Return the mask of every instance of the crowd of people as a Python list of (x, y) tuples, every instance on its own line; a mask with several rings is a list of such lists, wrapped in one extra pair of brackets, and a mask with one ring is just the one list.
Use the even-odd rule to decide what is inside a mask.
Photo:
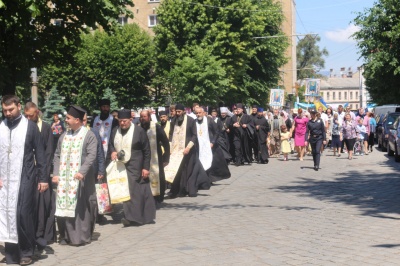
[(270, 157), (283, 156), (283, 161), (288, 161), (288, 155), (296, 150), (298, 158), (301, 162), (307, 152), (313, 153), (314, 169), (318, 171), (321, 154), (329, 143), (339, 157), (346, 146), (350, 160), (355, 140), (363, 141), (365, 155), (370, 151), (373, 131), (373, 115), (360, 109), (357, 116), (339, 106), (337, 113), (329, 108), (325, 112), (299, 109), (293, 115), (277, 109), (268, 112), (257, 106), (252, 106), (250, 114), (246, 114), (245, 106), (238, 102), (231, 111), (226, 107), (207, 109), (196, 103), (192, 105), (192, 112), (186, 112), (183, 104), (176, 104), (156, 115), (150, 110), (142, 110), (138, 120), (131, 110), (126, 109), (110, 112), (110, 100), (102, 99), (99, 103), (100, 115), (96, 116), (88, 126), (88, 112), (75, 104), (69, 108), (64, 122), (55, 114), (51, 125), (41, 120), (39, 107), (31, 102), (26, 103), (22, 111), (20, 99), (12, 94), (1, 99), (4, 119), (0, 125), (0, 223), (0, 241), (5, 242), (5, 257), (2, 262), (25, 265), (31, 264), (35, 249), (40, 252), (49, 244), (57, 241), (62, 245), (80, 246), (90, 243), (96, 222), (102, 222), (105, 218), (98, 210), (95, 184), (107, 182), (107, 166), (118, 161), (124, 165), (128, 178), (129, 198), (122, 203), (124, 216), (121, 220), (124, 227), (155, 223), (156, 212), (166, 198), (187, 197), (196, 197), (199, 190), (208, 189), (216, 182), (230, 177), (229, 163), (238, 166), (251, 163), (267, 164)]

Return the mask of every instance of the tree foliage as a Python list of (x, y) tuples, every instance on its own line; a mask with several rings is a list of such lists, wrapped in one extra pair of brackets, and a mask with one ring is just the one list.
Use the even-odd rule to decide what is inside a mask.
[(307, 35), (297, 43), (297, 75), (298, 79), (302, 79), (315, 77), (322, 77), (317, 73), (319, 68), (320, 69), (325, 67), (325, 61), (323, 57), (330, 55), (326, 48), (321, 49), (317, 44), (320, 40), (319, 36)]
[[(179, 101), (189, 101), (200, 98), (202, 103), (211, 104), (222, 101), (229, 103), (243, 100), (247, 103), (260, 103), (266, 101), (269, 87), (275, 86), (280, 78), (278, 68), (286, 62), (284, 52), (288, 44), (284, 38), (254, 38), (268, 36), (283, 35), (280, 29), (283, 19), (280, 5), (271, 0), (264, 1), (250, 0), (204, 0), (195, 2), (164, 0), (157, 11), (161, 23), (155, 29), (155, 40), (157, 52), (157, 73), (159, 80), (163, 80), (170, 90), (165, 90)], [(203, 64), (208, 60), (213, 66), (207, 69), (193, 67), (194, 61)], [(190, 86), (184, 87), (183, 79), (192, 76)], [(209, 72), (212, 68), (221, 69), (213, 75)], [(211, 88), (213, 99), (205, 98)], [(195, 77), (203, 77), (207, 76), (207, 85), (204, 78), (199, 78), (197, 82)], [(198, 56), (203, 53), (206, 56), (203, 60)], [(183, 78), (171, 79), (171, 75)], [(209, 86), (212, 82), (215, 86)]]
[(358, 14), (354, 21), (356, 25), (360, 27), (360, 30), (354, 34), (361, 55), (365, 62), (364, 67), (364, 76), (366, 80), (367, 89), (373, 102), (379, 104), (400, 103), (400, 7), (400, 2), (395, 0), (380, 0), (375, 3), (373, 7)]
[(43, 113), (43, 120), (49, 123), (53, 122), (52, 121), (52, 116), (55, 114), (62, 114), (65, 112), (64, 101), (58, 92), (57, 88), (53, 87), (50, 91), (41, 110)]
[(130, 108), (134, 106), (139, 107), (144, 106), (151, 101), (151, 97), (149, 87), (152, 75), (152, 69), (154, 65), (154, 46), (151, 37), (135, 24), (130, 24), (114, 29), (112, 35), (102, 31), (96, 31), (91, 34), (82, 35), (82, 43), (78, 50), (73, 56), (73, 60), (66, 65), (51, 64), (45, 67), (41, 72), (41, 84), (46, 88), (53, 86), (57, 86), (61, 94), (66, 97), (68, 103), (75, 103), (87, 107), (91, 111), (97, 109), (97, 101), (102, 98), (107, 89), (111, 89), (116, 98), (115, 102), (116, 106)]
[(108, 32), (116, 22), (117, 18), (120, 14), (132, 15), (126, 7), (133, 5), (131, 0), (98, 0), (94, 1), (80, 0), (58, 1), (22, 0), (0, 0), (0, 94), (13, 94), (18, 84), (29, 82), (31, 67), (40, 67), (49, 62), (57, 62), (68, 59), (68, 54), (76, 48), (75, 44), (79, 43), (81, 33), (92, 28), (100, 27)]

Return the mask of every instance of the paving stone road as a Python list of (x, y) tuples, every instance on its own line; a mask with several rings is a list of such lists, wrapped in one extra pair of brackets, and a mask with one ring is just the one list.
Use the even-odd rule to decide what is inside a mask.
[[(109, 223), (102, 226), (97, 226), (93, 243), (82, 247), (61, 246), (54, 243), (35, 265), (236, 265), (400, 265), (400, 164), (376, 149), (372, 154), (348, 161), (344, 153), (341, 158), (333, 157), (331, 152), (325, 152), (322, 158), (321, 171), (315, 172), (312, 168), (312, 157), (308, 156), (305, 161), (300, 162), (292, 155), (288, 162), (273, 158), (268, 165), (257, 165), (236, 167), (231, 166), (232, 177), (219, 183), (208, 191), (201, 191), (197, 198), (181, 198), (166, 200), (162, 209), (157, 212), (156, 224), (139, 227), (123, 228), (119, 221), (121, 215), (106, 216)], [(4, 249), (1, 245), (2, 254)]]

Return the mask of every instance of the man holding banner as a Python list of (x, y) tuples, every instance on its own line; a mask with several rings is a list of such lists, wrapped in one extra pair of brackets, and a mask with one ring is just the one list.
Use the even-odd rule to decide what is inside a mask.
[(126, 171), (128, 176), (128, 181), (130, 196), (130, 200), (123, 202), (123, 208), (125, 217), (121, 219), (122, 224), (126, 227), (131, 225), (136, 226), (152, 223), (154, 223), (156, 208), (150, 185), (149, 176), (150, 172), (151, 150), (149, 140), (144, 129), (137, 125), (132, 123), (131, 113), (129, 109), (123, 109), (118, 112), (119, 126), (112, 131), (108, 150), (107, 161), (113, 161), (117, 160), (125, 164)]

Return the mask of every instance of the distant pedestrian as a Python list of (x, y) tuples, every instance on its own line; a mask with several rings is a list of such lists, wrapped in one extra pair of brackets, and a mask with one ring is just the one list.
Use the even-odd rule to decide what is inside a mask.
[(304, 114), (303, 110), (300, 107), (297, 112), (299, 114), (295, 117), (294, 122), (294, 133), (295, 147), (298, 154), (297, 156), (301, 162), (303, 159), (305, 152), (306, 147), (305, 144), (305, 136), (307, 125), (307, 124), (309, 120)]
[(305, 143), (307, 146), (309, 141), (311, 146), (314, 164), (314, 170), (317, 171), (319, 170), (321, 151), (321, 147), (326, 144), (326, 139), (325, 124), (323, 120), (317, 116), (317, 112), (315, 110), (311, 110), (310, 112), (311, 116), (312, 119), (308, 122), (307, 127), (305, 138), (306, 142)]
[(288, 161), (288, 155), (291, 151), (291, 147), (289, 142), (290, 138), (290, 133), (287, 129), (286, 125), (281, 125), (280, 130), (281, 128), (280, 139), (281, 143), (280, 141), (281, 152), (282, 152), (284, 157), (284, 161)]
[(338, 152), (338, 157), (342, 156), (341, 155), (341, 148), (342, 144), (341, 143), (341, 124), (339, 120), (339, 117), (337, 113), (336, 112), (333, 116), (332, 125), (332, 135), (331, 146), (333, 150), (334, 154), (334, 156), (336, 156), (336, 152)]
[(374, 137), (376, 130), (377, 123), (372, 112), (368, 112), (368, 115), (370, 119), (369, 121), (370, 125), (370, 132), (368, 140), (368, 149), (371, 153), (373, 151), (374, 141)]
[(353, 150), (355, 142), (359, 134), (359, 132), (356, 126), (349, 113), (345, 114), (345, 119), (342, 125), (341, 131), (342, 133), (342, 139), (344, 143), (345, 143), (348, 151), (348, 159), (352, 161)]
[[(363, 124), (363, 118), (359, 118), (358, 121), (357, 128), (360, 134), (359, 135), (359, 139), (361, 143), (363, 143), (368, 140), (368, 136), (366, 127)], [(366, 149), (364, 145), (362, 145), (362, 150), (361, 155), (367, 154), (368, 156), (368, 151)]]

